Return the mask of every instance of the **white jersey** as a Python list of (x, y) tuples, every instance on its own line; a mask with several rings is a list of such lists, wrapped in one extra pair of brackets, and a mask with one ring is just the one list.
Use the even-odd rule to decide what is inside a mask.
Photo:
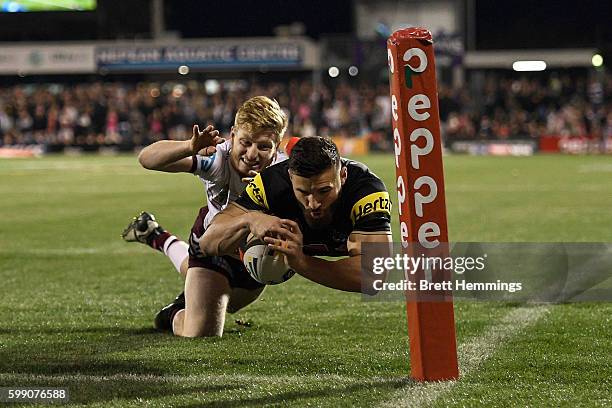
[[(215, 215), (227, 207), (228, 204), (236, 200), (241, 193), (245, 190), (247, 183), (242, 181), (242, 177), (237, 172), (231, 164), (230, 155), (232, 143), (230, 139), (216, 146), (216, 154), (209, 156), (196, 155), (195, 169), (192, 173), (199, 177), (205, 186), (209, 211), (204, 220), (204, 229), (206, 229)], [(278, 151), (271, 165), (284, 161), (288, 157), (283, 153)]]

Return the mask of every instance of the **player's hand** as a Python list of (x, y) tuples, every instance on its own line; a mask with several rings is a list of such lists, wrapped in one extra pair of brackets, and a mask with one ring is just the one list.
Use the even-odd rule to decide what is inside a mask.
[(263, 240), (267, 236), (275, 234), (274, 232), (283, 228), (283, 224), (281, 219), (275, 216), (270, 215), (259, 212), (251, 212), (248, 216), (248, 225), (250, 230), (253, 235), (259, 239)]
[(242, 182), (249, 183), (251, 182), (258, 173), (259, 172), (257, 172), (253, 170), (249, 170), (248, 174), (250, 174), (246, 177), (241, 178)]
[(291, 220), (285, 219), (280, 219), (282, 227), (271, 230), (275, 233), (275, 236), (268, 236), (263, 239), (270, 247), (270, 248), (283, 254), (285, 258), (285, 263), (290, 267), (299, 273), (306, 257), (303, 252), (303, 235), (297, 223)]
[(193, 125), (193, 134), (190, 143), (191, 150), (193, 154), (211, 155), (216, 152), (216, 145), (224, 142), (225, 140), (219, 136), (219, 131), (215, 129), (212, 125), (209, 125), (201, 132), (198, 125)]

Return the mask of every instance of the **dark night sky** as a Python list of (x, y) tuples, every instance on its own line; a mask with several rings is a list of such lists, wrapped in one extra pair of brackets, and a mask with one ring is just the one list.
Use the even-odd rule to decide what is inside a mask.
[(476, 0), (477, 41), (478, 47), (482, 49), (503, 48), (560, 48), (605, 46), (612, 47), (612, 0), (582, 0), (578, 1), (558, 0), (516, 0), (508, 1)]
[[(612, 46), (612, 0), (582, 0), (578, 2), (567, 0), (476, 0), (477, 42), (478, 48), (486, 49), (497, 48), (535, 48)], [(282, 24), (289, 24), (294, 21), (301, 21), (307, 26), (307, 35), (316, 38), (325, 33), (350, 33), (355, 31), (351, 0), (310, 1), (304, 0), (265, 0), (261, 1), (231, 0), (205, 2), (196, 0), (186, 0), (174, 2), (167, 0), (167, 28), (181, 31), (184, 37), (263, 36), (273, 35), (273, 27)]]
[[(476, 33), (477, 49), (505, 48), (553, 48), (590, 47), (612, 50), (612, 0), (475, 0), (477, 28)], [(352, 0), (165, 0), (166, 29), (177, 31), (185, 38), (259, 36), (274, 36), (274, 27), (300, 21), (306, 26), (306, 35), (317, 39), (326, 34), (342, 34), (353, 35), (356, 29), (353, 13)], [(0, 15), (0, 37), (2, 41), (125, 39), (150, 37), (150, 0), (98, 0), (98, 11), (87, 13), (25, 13)], [(399, 6), (408, 0), (397, 0)]]
[(166, 20), (167, 28), (171, 30), (180, 30), (184, 37), (265, 36), (274, 35), (274, 27), (300, 21), (306, 25), (306, 35), (316, 38), (321, 34), (330, 33), (349, 33), (354, 30), (351, 0), (330, 0), (326, 1), (316, 0), (270, 0), (260, 1), (238, 0), (207, 1), (191, 0), (183, 0), (179, 2), (167, 1), (166, 14)]

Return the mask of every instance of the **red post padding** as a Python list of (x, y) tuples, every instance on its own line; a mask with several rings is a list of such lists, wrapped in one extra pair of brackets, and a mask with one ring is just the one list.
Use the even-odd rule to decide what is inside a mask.
[[(394, 139), (401, 242), (408, 253), (415, 250), (410, 248), (425, 248), (430, 254), (438, 250), (441, 256), (448, 253), (448, 239), (438, 101), (432, 36), (428, 30), (421, 28), (410, 28), (397, 31), (390, 36), (387, 42), (391, 93), (393, 132)], [(411, 375), (414, 379), (422, 381), (448, 380), (459, 378), (452, 297), (451, 292), (442, 292), (433, 302), (429, 296), (427, 301), (419, 300), (419, 295), (407, 294), (408, 329), (410, 341)], [(435, 274), (433, 280), (449, 279), (448, 273)], [(426, 279), (424, 271), (420, 271), (410, 279)]]

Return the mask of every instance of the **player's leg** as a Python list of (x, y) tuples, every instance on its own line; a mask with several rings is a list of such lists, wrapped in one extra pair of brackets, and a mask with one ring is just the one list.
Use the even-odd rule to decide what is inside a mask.
[(185, 291), (178, 295), (174, 300), (159, 311), (155, 317), (154, 323), (157, 330), (173, 333), (178, 336), (191, 337), (222, 336), (226, 310), (231, 289), (228, 280), (223, 274), (205, 267), (196, 266), (189, 268), (185, 285)]
[(190, 251), (189, 268), (185, 285), (185, 292), (177, 297), (174, 302), (163, 308), (155, 318), (155, 325), (158, 330), (171, 331), (176, 335), (188, 337), (211, 336), (222, 336), (226, 312), (234, 313), (251, 303), (261, 294), (265, 286), (253, 279), (248, 273), (242, 261), (229, 256), (215, 257), (195, 256)]
[(225, 315), (230, 296), (231, 288), (227, 279), (224, 275), (204, 268), (189, 268), (185, 284), (185, 310), (176, 315), (173, 322), (173, 331), (175, 335), (187, 337), (222, 336), (225, 319)]
[(225, 312), (234, 313), (251, 303), (263, 292), (264, 287), (254, 289), (238, 288), (230, 288), (228, 279), (224, 275), (209, 269), (196, 267), (189, 270), (187, 277), (184, 294), (179, 295), (176, 300), (161, 311), (156, 318), (156, 327), (161, 330), (171, 331), (178, 336), (189, 337), (222, 336), (225, 318)]
[(252, 289), (241, 288), (237, 287), (232, 289), (230, 296), (229, 302), (227, 306), (227, 312), (231, 313), (235, 313), (247, 306), (253, 302), (258, 298), (265, 288), (265, 285), (264, 287)]
[(143, 212), (131, 222), (122, 233), (122, 238), (128, 242), (139, 242), (147, 245), (165, 254), (170, 260), (181, 277), (185, 278), (188, 267), (188, 251), (189, 245), (159, 225), (154, 216), (147, 212)]
[(189, 242), (189, 262), (184, 294), (179, 295), (173, 302), (162, 309), (155, 318), (155, 325), (158, 330), (173, 331), (176, 335), (189, 337), (208, 336), (222, 336), (226, 310), (233, 313), (253, 302), (261, 293), (265, 286), (255, 280), (250, 276), (241, 260), (229, 256), (215, 257), (207, 257), (202, 254), (199, 244), (199, 239), (204, 233), (204, 226), (203, 222), (208, 208), (202, 208), (191, 231)]

